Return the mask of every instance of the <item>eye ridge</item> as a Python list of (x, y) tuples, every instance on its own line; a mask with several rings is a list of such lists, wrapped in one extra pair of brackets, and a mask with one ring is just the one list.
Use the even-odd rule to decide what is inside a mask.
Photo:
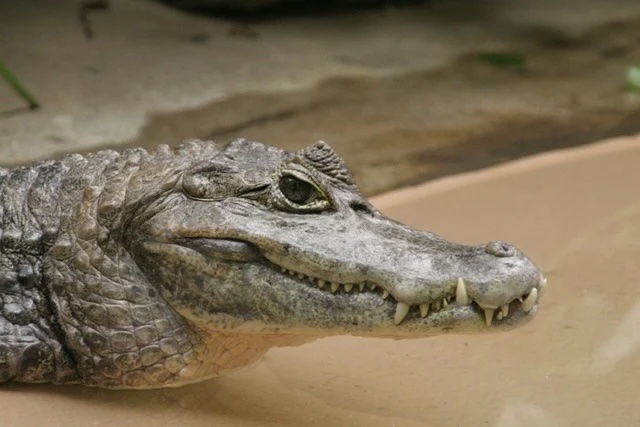
[(318, 195), (318, 190), (313, 185), (308, 182), (291, 175), (285, 175), (280, 178), (279, 184), (279, 188), (281, 192), (287, 200), (298, 205), (305, 205), (314, 201)]

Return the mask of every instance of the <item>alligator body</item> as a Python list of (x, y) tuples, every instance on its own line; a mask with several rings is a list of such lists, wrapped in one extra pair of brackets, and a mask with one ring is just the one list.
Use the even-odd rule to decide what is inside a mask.
[(224, 146), (193, 140), (172, 149), (163, 145), (153, 154), (137, 148), (120, 153), (104, 151), (85, 156), (75, 155), (10, 170), (0, 169), (0, 382), (79, 384), (112, 388), (143, 388), (182, 385), (255, 363), (270, 347), (302, 344), (323, 336), (342, 334), (411, 338), (451, 332), (472, 333), (514, 327), (533, 317), (546, 282), (538, 269), (515, 247), (498, 241), (476, 246), (457, 245), (429, 232), (418, 231), (388, 219), (363, 198), (340, 158), (322, 141), (294, 154), (243, 139)]

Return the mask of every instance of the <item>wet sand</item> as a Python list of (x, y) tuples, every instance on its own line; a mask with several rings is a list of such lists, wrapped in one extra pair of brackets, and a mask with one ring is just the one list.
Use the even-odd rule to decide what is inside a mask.
[(538, 316), (524, 327), (508, 333), (473, 336), (454, 335), (408, 341), (398, 341), (344, 337), (324, 339), (302, 347), (274, 350), (256, 367), (188, 387), (151, 391), (107, 391), (81, 387), (5, 386), (0, 387), (0, 427), (9, 426), (251, 426), (274, 425), (309, 426), (615, 426), (640, 425), (640, 410), (637, 393), (640, 389), (640, 296), (638, 285), (640, 269), (640, 137), (605, 142), (581, 148), (545, 154), (485, 170), (444, 179), (378, 197), (373, 202), (391, 217), (469, 244), (497, 238), (516, 244), (543, 268), (550, 285), (543, 298)]

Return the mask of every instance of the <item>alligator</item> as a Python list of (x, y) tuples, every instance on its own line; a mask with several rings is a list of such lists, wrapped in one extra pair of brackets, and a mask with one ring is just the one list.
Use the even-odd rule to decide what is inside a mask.
[(137, 389), (185, 385), (255, 364), (271, 347), (300, 345), (322, 337), (344, 334), (369, 337), (414, 338), (449, 333), (473, 333), (505, 330), (526, 323), (536, 312), (547, 281), (537, 267), (515, 247), (500, 240), (473, 246), (452, 243), (431, 232), (417, 230), (387, 218), (363, 197), (343, 161), (327, 143), (321, 141), (294, 153), (243, 139), (226, 144), (189, 140), (174, 148), (164, 145), (152, 153), (142, 149), (106, 150), (86, 155), (74, 154), (0, 172), (0, 382), (49, 383)]

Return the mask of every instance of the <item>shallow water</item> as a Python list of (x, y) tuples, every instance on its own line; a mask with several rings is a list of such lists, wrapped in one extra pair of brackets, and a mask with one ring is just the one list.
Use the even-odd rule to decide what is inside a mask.
[(0, 388), (0, 426), (196, 426), (279, 425), (330, 426), (615, 426), (640, 425), (640, 409), (637, 405), (640, 382), (640, 293), (637, 286), (640, 267), (640, 137), (554, 153), (378, 197), (374, 202), (391, 217), (469, 244), (497, 238), (516, 244), (541, 267), (550, 281), (536, 318), (518, 330), (492, 335), (462, 336), (454, 335), (408, 341), (400, 341), (346, 337), (324, 339), (301, 347), (272, 350), (261, 365), (189, 387), (151, 391), (107, 391), (80, 387), (12, 386)]

